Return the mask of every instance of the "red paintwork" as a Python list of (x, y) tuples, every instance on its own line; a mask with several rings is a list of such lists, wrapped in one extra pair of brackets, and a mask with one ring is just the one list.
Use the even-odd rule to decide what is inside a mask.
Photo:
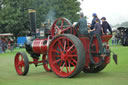
[[(71, 24), (66, 18), (58, 18), (57, 20), (56, 18), (56, 22), (55, 20), (52, 26), (51, 33), (52, 38), (53, 37), (57, 35), (62, 34), (66, 31), (69, 30), (71, 34), (72, 30), (73, 29), (70, 29), (72, 25)], [(60, 23), (61, 21), (61, 25), (59, 27), (57, 23), (59, 22)], [(64, 27), (64, 25), (65, 24), (68, 26)]]
[[(85, 49), (86, 57), (85, 55), (86, 60), (85, 58), (86, 63), (85, 61), (85, 66), (88, 66), (90, 62), (89, 50), (89, 46), (90, 40), (88, 37), (79, 37), (79, 38), (82, 42)], [(102, 35), (101, 38), (103, 43), (106, 43), (106, 47), (108, 51), (109, 49), (108, 42), (109, 40), (112, 36), (113, 35)], [(100, 51), (99, 50), (97, 46), (98, 42), (96, 38), (96, 36), (93, 43), (94, 44), (96, 45), (96, 52)], [(108, 64), (110, 61), (110, 56), (106, 56), (105, 59), (105, 64)], [(95, 62), (99, 62), (99, 58), (97, 57), (94, 58)]]
[(25, 65), (24, 66), (24, 61), (23, 56), (19, 53), (20, 54), (16, 54), (15, 59), (15, 68), (18, 74), (21, 75), (23, 74)]
[(79, 37), (79, 38), (82, 42), (85, 49), (86, 56), (84, 57), (86, 57), (85, 59), (86, 63), (85, 61), (85, 66), (89, 66), (88, 65), (90, 61), (89, 56), (89, 38), (87, 37)]
[[(55, 40), (51, 42), (48, 54), (49, 58), (49, 63), (52, 69), (56, 74), (61, 76), (66, 77), (70, 75), (75, 71), (78, 59), (77, 51), (75, 46), (71, 40), (65, 37), (60, 37)], [(62, 50), (63, 49), (65, 50)]]
[(45, 53), (42, 57), (42, 60), (34, 59), (32, 60), (34, 61), (29, 61), (29, 64), (33, 64), (38, 65), (40, 63), (42, 63), (44, 68), (47, 72), (51, 71), (51, 70), (46, 61), (48, 61), (47, 56)]
[(45, 40), (46, 41), (48, 39), (37, 39), (33, 41), (32, 46), (33, 52), (39, 54), (46, 54), (47, 52), (47, 43), (45, 44), (43, 44)]
[[(47, 55), (44, 54), (42, 57), (42, 61), (44, 62), (43, 65), (44, 69), (48, 72), (52, 71), (50, 70), (52, 69), (48, 66), (48, 59)], [(45, 62), (46, 60), (47, 62), (47, 63)]]
[[(34, 39), (32, 46), (34, 53), (42, 54), (46, 54), (47, 52), (47, 44), (44, 45), (43, 42), (48, 39), (36, 39), (35, 41)], [(90, 40), (88, 37), (79, 37), (79, 38), (82, 42), (85, 49), (86, 56), (84, 57), (86, 57), (85, 62), (86, 60), (85, 66), (88, 66), (90, 62), (89, 50), (89, 46)], [(103, 43), (106, 43), (106, 48), (109, 50), (108, 42), (109, 40), (112, 36), (113, 35), (102, 35), (101, 38)], [(106, 56), (108, 57), (105, 57), (105, 64), (108, 64), (110, 61), (110, 56)], [(93, 43), (94, 44), (97, 46), (98, 43), (97, 38), (96, 40), (96, 36)], [(99, 62), (99, 58), (97, 57), (94, 58), (95, 62)], [(96, 47), (96, 52), (100, 51), (99, 50), (98, 47)], [(34, 60), (33, 62), (29, 62), (31, 63), (35, 63)], [(38, 61), (38, 63), (42, 63), (40, 62)]]

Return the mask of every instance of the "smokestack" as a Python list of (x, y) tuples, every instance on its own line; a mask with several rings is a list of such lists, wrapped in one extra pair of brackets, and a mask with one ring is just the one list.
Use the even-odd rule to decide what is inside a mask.
[(32, 9), (27, 10), (29, 11), (30, 22), (30, 26), (31, 30), (30, 29), (32, 36), (36, 36), (36, 10)]

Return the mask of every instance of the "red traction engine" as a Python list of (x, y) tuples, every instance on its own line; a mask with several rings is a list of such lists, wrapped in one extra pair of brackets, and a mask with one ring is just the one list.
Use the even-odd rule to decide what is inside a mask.
[[(29, 64), (33, 64), (36, 66), (43, 65), (44, 69), (49, 72), (52, 71), (58, 76), (61, 77), (66, 78), (73, 77), (80, 73), (82, 71), (86, 73), (96, 73), (102, 71), (110, 62), (110, 56), (111, 52), (109, 48), (108, 41), (111, 39), (112, 35), (106, 35), (98, 36), (100, 35), (88, 36), (84, 36), (77, 33), (77, 28), (76, 30), (70, 26), (73, 25), (67, 19), (63, 18), (58, 18), (60, 19), (56, 19), (51, 28), (51, 30), (47, 30), (51, 32), (50, 34), (42, 36), (43, 37), (36, 37), (26, 42), (26, 50), (30, 55), (32, 57), (33, 61), (29, 61), (27, 56), (25, 52), (18, 52), (15, 57), (15, 66), (16, 72), (20, 75), (26, 75), (28, 72), (29, 68)], [(113, 58), (116, 63), (117, 63), (117, 57), (115, 53), (113, 57)], [(42, 54), (42, 58), (40, 61), (40, 57)], [(47, 34), (47, 31), (43, 32)]]

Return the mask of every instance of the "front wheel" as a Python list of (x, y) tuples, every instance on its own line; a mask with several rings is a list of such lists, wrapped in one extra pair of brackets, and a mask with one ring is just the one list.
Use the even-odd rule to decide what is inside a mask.
[(14, 60), (16, 72), (20, 75), (26, 75), (28, 73), (29, 69), (29, 63), (27, 55), (23, 52), (18, 52), (15, 57), (15, 62)]

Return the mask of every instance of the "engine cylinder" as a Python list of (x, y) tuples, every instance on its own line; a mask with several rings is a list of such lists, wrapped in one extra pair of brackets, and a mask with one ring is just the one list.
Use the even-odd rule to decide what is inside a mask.
[(33, 41), (32, 45), (32, 49), (34, 53), (41, 54), (47, 54), (47, 47), (48, 49), (47, 43), (47, 39), (37, 39)]

